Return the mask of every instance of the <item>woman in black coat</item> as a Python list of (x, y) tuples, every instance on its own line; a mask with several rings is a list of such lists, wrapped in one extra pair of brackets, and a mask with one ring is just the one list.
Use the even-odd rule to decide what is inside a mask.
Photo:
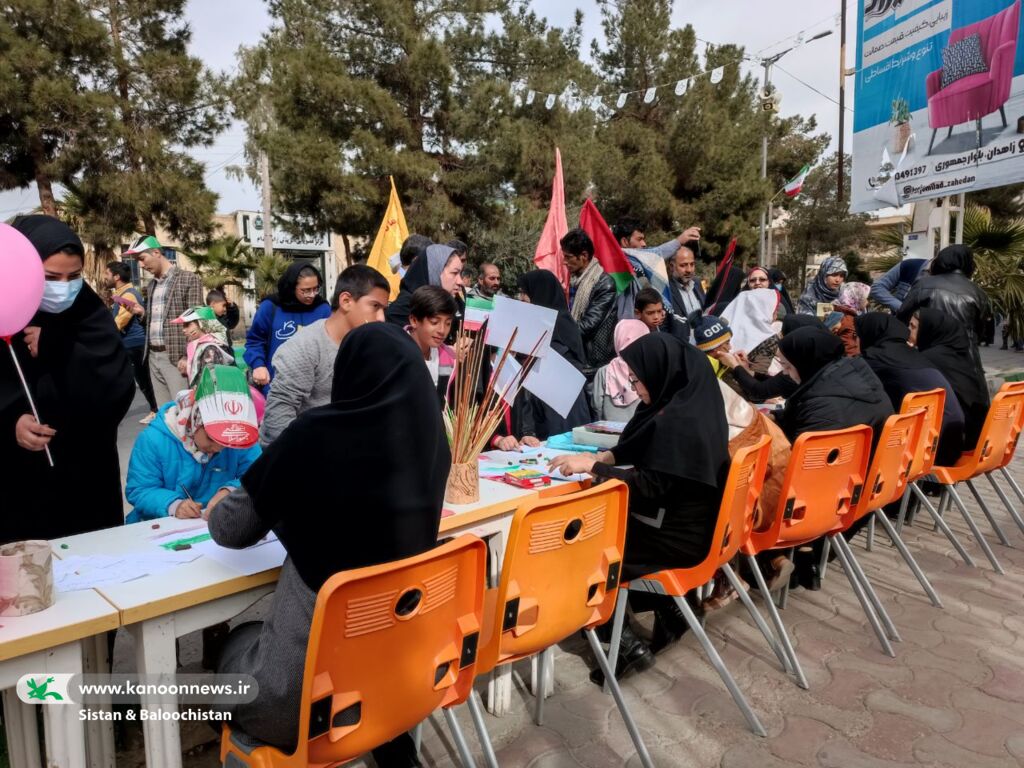
[[(117, 427), (131, 404), (135, 390), (131, 364), (109, 310), (82, 278), (84, 251), (81, 241), (68, 226), (51, 216), (35, 215), (21, 218), (13, 225), (33, 243), (43, 262), (47, 280), (41, 307), (24, 331), (14, 336), (10, 342), (25, 374), (42, 422), (35, 421), (7, 349), (0, 349), (0, 475), (4, 480), (4, 513), (0, 519), (0, 543), (29, 539), (50, 539), (116, 526), (124, 522), (117, 440)], [(50, 467), (45, 451), (48, 446), (55, 464)]]
[(904, 398), (911, 393), (922, 392), (942, 388), (946, 395), (936, 462), (941, 466), (949, 466), (957, 461), (964, 448), (964, 413), (948, 381), (929, 359), (909, 344), (909, 329), (894, 316), (884, 313), (868, 313), (856, 318), (855, 324), (860, 343), (862, 356), (880, 379), (896, 411), (900, 410)]
[(910, 329), (912, 341), (924, 357), (942, 373), (951, 386), (963, 412), (964, 420), (964, 451), (971, 451), (975, 448), (990, 406), (990, 396), (984, 371), (970, 354), (970, 341), (963, 327), (953, 317), (935, 309), (925, 308), (917, 311), (911, 320)]
[(990, 302), (985, 292), (971, 280), (975, 268), (972, 250), (964, 245), (952, 245), (939, 252), (929, 267), (930, 274), (922, 275), (911, 288), (897, 315), (902, 322), (907, 323), (918, 309), (925, 308), (936, 309), (951, 316), (964, 328), (970, 343), (969, 352), (973, 361), (978, 368), (982, 367), (978, 346), (985, 334), (985, 324), (992, 314)]
[[(886, 420), (894, 411), (882, 383), (864, 360), (859, 357), (846, 357), (843, 341), (823, 327), (810, 326), (798, 329), (783, 337), (779, 349), (786, 371), (801, 385), (787, 401), (785, 409), (776, 419), (788, 438), (794, 442), (803, 432), (839, 430), (865, 424), (873, 429), (873, 446)], [(820, 539), (815, 545), (798, 549), (793, 560), (800, 585), (812, 590), (821, 588), (818, 570), (823, 543)], [(777, 553), (768, 553), (766, 557), (770, 560)]]

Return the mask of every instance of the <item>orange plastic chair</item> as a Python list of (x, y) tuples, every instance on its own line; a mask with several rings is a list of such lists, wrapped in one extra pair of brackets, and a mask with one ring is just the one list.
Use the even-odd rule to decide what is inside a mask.
[(226, 768), (308, 768), (332, 766), (350, 761), (412, 729), (441, 707), (454, 735), (464, 765), (474, 764), (451, 708), (467, 700), (476, 707), (471, 695), (483, 618), (486, 545), (476, 537), (465, 535), (423, 554), (395, 562), (335, 574), (320, 588), (314, 612), (302, 686), (298, 747), (290, 756), (271, 746), (262, 746), (226, 725), (222, 731), (221, 760)]
[(943, 607), (940, 599), (922, 570), (884, 512), (884, 507), (904, 497), (907, 491), (912, 464), (924, 444), (921, 439), (928, 414), (919, 408), (889, 417), (882, 429), (867, 475), (866, 492), (862, 494), (860, 503), (844, 518), (844, 529), (848, 530), (859, 521), (869, 515), (871, 522), (878, 520), (936, 608)]
[[(988, 474), (1001, 466), (1006, 458), (1007, 447), (1016, 441), (1020, 433), (1021, 411), (1024, 407), (1024, 388), (1013, 388), (1008, 391), (1001, 391), (993, 398), (975, 450), (964, 454), (954, 465), (947, 467), (934, 466), (933, 474), (944, 487), (938, 510), (940, 517), (950, 500), (956, 505), (975, 538), (996, 572), (1002, 574), (1004, 570), (968, 511), (955, 486), (962, 481), (967, 485), (1002, 544), (1010, 547), (1010, 542), (981, 496), (973, 481), (977, 477)], [(1024, 521), (1017, 521), (1020, 526), (1024, 529)]]
[(717, 571), (722, 570), (786, 670), (790, 669), (788, 658), (779, 647), (771, 630), (736, 577), (730, 563), (752, 531), (758, 500), (764, 483), (770, 451), (770, 437), (764, 436), (760, 441), (737, 451), (732, 460), (709, 552), (702, 562), (692, 567), (666, 570), (648, 575), (621, 586), (609, 651), (610, 665), (613, 671), (617, 660), (629, 590), (671, 596), (747, 721), (752, 731), (762, 736), (766, 735), (765, 729), (752, 709), (708, 637), (685, 597), (687, 593), (713, 580)]
[[(995, 472), (999, 472), (1007, 482), (1020, 500), (1024, 504), (1024, 491), (1010, 473), (1008, 467), (1015, 455), (1021, 433), (1024, 429), (1024, 409), (1021, 409), (1017, 421), (1012, 430), (1010, 441), (1005, 448), (1003, 460), (997, 468), (985, 475), (1003, 504), (1018, 526), (1024, 531), (1024, 521), (1003, 490), (996, 481)], [(1024, 392), (1024, 381), (1003, 383), (999, 393)]]
[[(628, 502), (628, 486), (618, 481), (609, 481), (587, 490), (552, 498), (531, 500), (519, 506), (511, 523), (498, 588), (486, 590), (483, 627), (476, 667), (479, 676), (499, 667), (542, 653), (576, 632), (584, 631), (594, 653), (611, 686), (612, 693), (644, 768), (653, 768), (653, 762), (604, 657), (593, 629), (609, 620), (614, 610), (623, 558)], [(497, 762), (489, 748), (482, 719), (476, 719), (488, 764), (496, 768)], [(537, 691), (535, 716), (539, 723), (543, 713), (544, 691)], [(537, 677), (543, 680), (546, 665), (542, 663)]]
[(911, 494), (917, 497), (918, 501), (929, 513), (937, 529), (942, 531), (956, 551), (968, 566), (975, 567), (975, 562), (971, 556), (919, 486), (918, 481), (932, 472), (936, 459), (946, 395), (944, 389), (937, 388), (926, 392), (909, 393), (905, 396), (900, 413), (904, 414), (919, 410), (925, 410), (925, 420), (908, 478), (908, 492), (904, 494), (895, 528), (898, 535), (902, 535)]
[[(788, 548), (791, 559), (795, 549), (825, 537), (833, 542), (850, 584), (885, 652), (895, 657), (886, 630), (894, 627), (882, 608), (887, 627), (883, 628), (875, 608), (881, 606), (869, 582), (861, 577), (862, 572), (852, 551), (840, 534), (844, 529), (844, 520), (860, 502), (864, 491), (871, 448), (872, 430), (866, 424), (841, 430), (804, 433), (794, 442), (777, 509), (769, 525), (753, 532), (743, 550), (784, 648), (793, 648), (756, 559), (757, 553)], [(779, 606), (784, 608), (788, 592), (788, 583), (782, 587)], [(798, 666), (794, 652), (791, 662)]]

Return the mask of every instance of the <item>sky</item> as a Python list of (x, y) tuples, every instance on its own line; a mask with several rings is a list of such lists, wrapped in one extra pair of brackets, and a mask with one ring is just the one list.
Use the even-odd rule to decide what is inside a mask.
[[(839, 31), (836, 21), (840, 10), (840, 0), (693, 0), (676, 0), (672, 16), (672, 26), (693, 25), (698, 38), (713, 44), (735, 43), (744, 46), (750, 55), (771, 55), (796, 44), (801, 31), (806, 39), (832, 29), (833, 35), (806, 44), (788, 53), (774, 70), (773, 83), (782, 96), (781, 114), (817, 115), (819, 130), (832, 134), (834, 151), (838, 129)], [(217, 71), (233, 71), (239, 46), (256, 44), (271, 22), (264, 3), (257, 0), (190, 0), (186, 10), (192, 31), (191, 51)], [(234, 123), (211, 144), (192, 153), (207, 166), (206, 184), (219, 195), (218, 211), (225, 212), (259, 208), (259, 191), (249, 183), (227, 178), (224, 167), (241, 162), (244, 128)], [(570, 25), (577, 7), (584, 13), (584, 53), (589, 54), (591, 40), (602, 35), (596, 0), (546, 2), (531, 0), (532, 6), (554, 26)], [(32, 210), (39, 202), (34, 187), (0, 193), (0, 219)], [(848, 13), (849, 37), (847, 60), (851, 66), (854, 58), (856, 0), (850, 0)], [(852, 113), (847, 113), (847, 146), (849, 147)], [(847, 82), (848, 105), (852, 105), (852, 78)], [(757, 64), (746, 64), (746, 68), (761, 74)]]

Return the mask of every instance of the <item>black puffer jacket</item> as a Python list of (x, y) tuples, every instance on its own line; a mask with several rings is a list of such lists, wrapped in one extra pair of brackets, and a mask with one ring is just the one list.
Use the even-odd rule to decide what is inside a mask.
[(843, 357), (825, 367), (806, 382), (787, 400), (785, 409), (778, 419), (779, 424), (791, 442), (804, 432), (842, 429), (864, 424), (872, 427), (876, 439), (887, 418), (894, 413), (890, 400), (881, 382), (865, 361), (858, 357)]
[(617, 293), (614, 280), (605, 272), (601, 276), (591, 292), (588, 303), (577, 323), (583, 340), (587, 366), (585, 372), (590, 379), (596, 370), (610, 362), (615, 356), (613, 339), (617, 316), (615, 306)]
[(930, 267), (931, 274), (920, 277), (910, 290), (897, 315), (900, 320), (908, 324), (914, 312), (921, 308), (930, 308), (938, 310), (955, 319), (962, 325), (970, 341), (970, 353), (973, 361), (979, 369), (983, 369), (977, 345), (984, 337), (985, 323), (992, 315), (991, 306), (986, 293), (970, 279), (974, 271), (974, 259), (969, 247), (962, 245), (953, 245), (944, 249), (937, 254)]

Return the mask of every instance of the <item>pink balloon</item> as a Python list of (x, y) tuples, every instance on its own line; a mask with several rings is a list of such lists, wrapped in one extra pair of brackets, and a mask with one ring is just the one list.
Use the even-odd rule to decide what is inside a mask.
[(0, 222), (0, 337), (7, 338), (23, 330), (38, 310), (43, 296), (45, 279), (42, 261), (36, 249), (28, 239), (12, 226)]

